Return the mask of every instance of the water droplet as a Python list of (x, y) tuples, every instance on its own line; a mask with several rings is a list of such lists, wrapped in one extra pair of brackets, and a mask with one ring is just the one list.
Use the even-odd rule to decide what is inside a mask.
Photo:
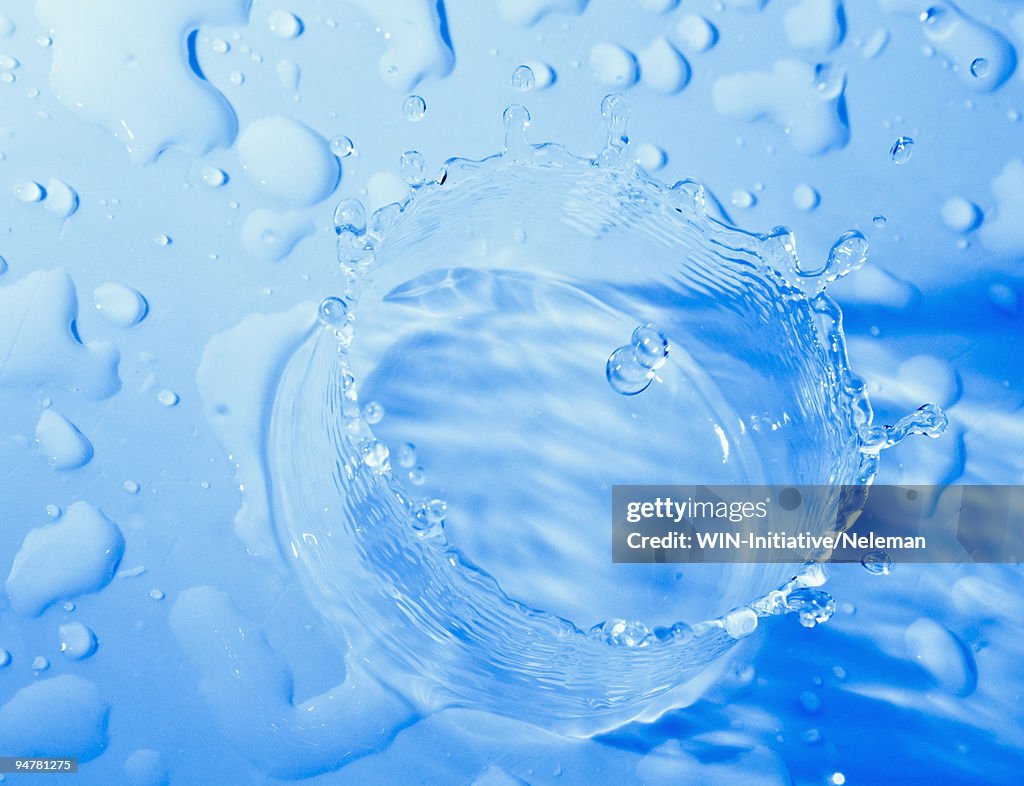
[(162, 601), (166, 597), (164, 592), (157, 588), (152, 588), (148, 594), (150, 598), (156, 601)]
[(243, 73), (237, 70), (233, 70), (229, 75), (229, 80), (233, 85), (239, 86), (243, 84), (245, 80), (245, 77)]
[(201, 179), (207, 185), (213, 188), (217, 188), (223, 185), (227, 182), (227, 174), (222, 170), (218, 168), (210, 166), (204, 166), (201, 172)]
[(344, 135), (339, 135), (332, 138), (329, 142), (331, 151), (339, 158), (345, 158), (351, 155), (354, 151), (354, 145), (351, 139)]
[(811, 185), (801, 183), (794, 188), (793, 197), (793, 204), (799, 210), (806, 212), (811, 211), (818, 206), (820, 199), (818, 192)]
[(867, 240), (863, 234), (856, 230), (850, 230), (840, 235), (830, 250), (825, 272), (827, 280), (832, 281), (858, 269), (867, 262), (869, 245)]
[(426, 505), (424, 509), (424, 518), (427, 523), (431, 525), (437, 525), (441, 524), (445, 521), (447, 512), (447, 504), (444, 500), (438, 499), (432, 499)]
[(12, 192), (19, 201), (26, 203), (33, 203), (41, 201), (45, 195), (45, 192), (40, 184), (34, 181), (27, 180), (15, 183), (12, 187)]
[(55, 519), (59, 518), (62, 514), (62, 510), (58, 505), (50, 504), (45, 507), (45, 511), (48, 517)]
[(139, 492), (140, 488), (139, 484), (130, 480), (128, 480), (123, 483), (123, 488), (126, 493), (133, 495), (137, 494)]
[(846, 76), (844, 70), (827, 63), (819, 63), (815, 68), (815, 86), (820, 97), (827, 100), (836, 99), (841, 95), (845, 87)]
[(756, 204), (756, 197), (750, 191), (743, 189), (737, 189), (732, 192), (731, 201), (733, 205), (742, 209), (747, 209)]
[(899, 136), (890, 149), (890, 158), (897, 164), (904, 164), (910, 160), (914, 143), (912, 138), (905, 136)]
[(932, 438), (940, 436), (948, 426), (948, 418), (940, 407), (932, 403), (928, 403), (900, 419), (894, 425), (879, 425), (873, 426), (862, 434), (862, 450), (870, 455), (898, 444), (911, 435), (922, 435)]
[(318, 311), (318, 319), (322, 325), (336, 329), (342, 328), (345, 324), (348, 310), (346, 304), (340, 299), (336, 297), (328, 297), (321, 302)]
[(4, 54), (0, 54), (0, 69), (11, 70), (17, 69), (19, 66), (19, 61), (12, 57)]
[(889, 575), (892, 570), (892, 562), (889, 556), (883, 551), (872, 551), (863, 555), (861, 559), (861, 564), (868, 572), (878, 575)]
[(12, 659), (10, 652), (4, 649), (0, 649), (0, 669), (9, 665)]
[(385, 414), (385, 409), (379, 402), (369, 402), (363, 407), (362, 414), (365, 421), (370, 425), (374, 425), (380, 422), (383, 418)]
[(399, 465), (404, 468), (411, 468), (415, 465), (417, 457), (415, 446), (411, 443), (404, 443), (399, 449), (397, 455), (397, 460)]
[(424, 485), (426, 481), (426, 476), (425, 469), (421, 466), (417, 466), (410, 469), (408, 473), (409, 480), (413, 485), (420, 486)]
[(835, 771), (837, 772), (833, 772), (829, 779), (830, 786), (844, 786), (846, 783), (846, 779), (845, 775), (841, 772)]
[(290, 12), (283, 10), (275, 10), (268, 16), (268, 25), (271, 32), (280, 37), (286, 39), (291, 39), (300, 35), (303, 29), (303, 25), (300, 19)]
[(211, 47), (214, 52), (218, 54), (225, 54), (230, 51), (230, 44), (226, 41), (219, 38), (214, 38), (211, 43)]
[(514, 70), (511, 81), (514, 89), (520, 92), (526, 92), (530, 90), (535, 86), (536, 80), (533, 70), (528, 65), (520, 65)]
[(168, 389), (164, 389), (159, 392), (157, 396), (157, 400), (162, 406), (170, 408), (176, 406), (179, 402), (180, 398), (176, 393)]
[(884, 215), (879, 214), (872, 217), (872, 223), (878, 227), (884, 227), (888, 221)]
[(87, 658), (94, 653), (97, 647), (97, 640), (93, 631), (80, 622), (70, 622), (59, 626), (58, 631), (60, 651), (67, 657), (74, 660), (79, 660)]
[(349, 198), (339, 201), (335, 209), (333, 219), (336, 233), (340, 235), (344, 232), (350, 232), (357, 235), (364, 234), (366, 227), (366, 220), (365, 209), (362, 203), (356, 199)]
[(405, 182), (411, 186), (417, 187), (423, 184), (426, 179), (426, 163), (424, 157), (417, 151), (413, 150), (403, 153), (400, 159), (400, 173)]
[(808, 628), (812, 628), (830, 619), (835, 610), (835, 603), (831, 595), (821, 590), (809, 588), (803, 588), (792, 591), (786, 598), (786, 608), (797, 613), (801, 625)]
[(418, 122), (422, 120), (426, 112), (426, 103), (423, 98), (417, 95), (410, 95), (404, 101), (402, 107), (403, 116), (410, 122)]
[(646, 369), (655, 370), (663, 366), (669, 353), (669, 346), (668, 339), (658, 327), (650, 322), (636, 328), (633, 333), (631, 339), (634, 355), (637, 362)]
[(988, 60), (984, 58), (975, 58), (970, 65), (970, 71), (973, 76), (977, 78), (985, 78), (990, 72), (990, 65)]
[(165, 247), (171, 245), (172, 239), (168, 235), (159, 233), (154, 236), (154, 242), (159, 246)]
[(723, 625), (726, 632), (733, 638), (738, 639), (746, 637), (752, 634), (758, 626), (758, 618), (756, 613), (750, 608), (744, 607), (729, 612), (723, 619)]
[(50, 667), (50, 663), (44, 656), (36, 656), (31, 663), (31, 667), (34, 672), (41, 672), (46, 670)]
[(624, 396), (636, 395), (644, 391), (650, 385), (653, 378), (653, 372), (638, 361), (633, 346), (623, 346), (616, 349), (610, 356), (606, 364), (606, 377), (613, 390)]

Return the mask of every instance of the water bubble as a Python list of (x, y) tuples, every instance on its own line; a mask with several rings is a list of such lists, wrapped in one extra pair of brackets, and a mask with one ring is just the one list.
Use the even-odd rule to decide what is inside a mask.
[(514, 89), (520, 92), (526, 92), (530, 90), (535, 86), (536, 80), (533, 70), (528, 65), (520, 65), (514, 70), (511, 81)]
[(609, 357), (606, 364), (606, 376), (610, 386), (619, 394), (627, 396), (636, 395), (644, 391), (650, 385), (653, 378), (653, 372), (639, 363), (633, 346), (623, 346), (616, 349)]
[(869, 243), (863, 234), (857, 230), (849, 230), (841, 235), (831, 247), (825, 270), (828, 281), (834, 280), (858, 269), (866, 263), (868, 256)]
[(41, 185), (35, 181), (27, 180), (15, 183), (12, 187), (12, 192), (19, 201), (26, 203), (33, 203), (41, 201), (45, 195), (45, 193)]
[(403, 116), (410, 122), (418, 122), (422, 120), (426, 112), (426, 103), (423, 98), (417, 95), (410, 95), (403, 101), (402, 109)]
[(348, 198), (339, 201), (335, 209), (333, 219), (336, 233), (340, 235), (344, 232), (350, 232), (357, 235), (364, 234), (366, 227), (366, 218), (364, 206), (358, 199)]
[(425, 469), (421, 466), (417, 466), (410, 469), (408, 473), (408, 478), (413, 485), (420, 486), (424, 485), (426, 481), (426, 476)]
[(400, 172), (405, 182), (411, 186), (416, 187), (422, 185), (426, 179), (426, 163), (424, 157), (417, 151), (407, 151), (400, 157)]
[(599, 636), (610, 645), (617, 646), (638, 647), (648, 643), (651, 631), (643, 622), (618, 619), (606, 621), (595, 629)]
[(45, 511), (48, 517), (55, 519), (59, 518), (62, 514), (62, 510), (58, 505), (50, 504), (45, 507)]
[(861, 564), (868, 572), (878, 575), (889, 575), (892, 570), (892, 562), (890, 557), (883, 551), (872, 551), (863, 555), (861, 559)]
[(162, 406), (170, 408), (178, 404), (180, 399), (176, 393), (168, 389), (164, 389), (159, 392), (157, 396), (157, 400)]
[(746, 637), (752, 634), (758, 626), (758, 618), (756, 613), (750, 608), (745, 607), (729, 612), (723, 619), (723, 625), (726, 632), (733, 638), (738, 639)]
[(977, 78), (985, 78), (990, 72), (990, 65), (988, 60), (984, 58), (975, 58), (970, 65), (970, 71), (972, 75)]
[(318, 311), (318, 319), (323, 326), (339, 329), (345, 325), (348, 310), (345, 302), (336, 297), (327, 297), (320, 303)]
[(905, 136), (899, 136), (890, 149), (890, 158), (897, 164), (905, 164), (911, 158), (914, 141), (912, 138)]
[(380, 422), (383, 418), (385, 414), (385, 408), (379, 403), (374, 401), (368, 403), (363, 407), (362, 414), (365, 421), (370, 425), (374, 425)]
[(398, 449), (397, 458), (398, 464), (404, 468), (411, 468), (415, 465), (417, 456), (415, 446), (411, 443), (405, 443)]
[(345, 158), (351, 155), (354, 151), (354, 145), (352, 141), (348, 136), (343, 135), (339, 135), (332, 138), (329, 143), (332, 153), (339, 158)]
[(809, 588), (803, 588), (792, 591), (786, 598), (786, 608), (797, 613), (801, 625), (808, 628), (812, 628), (830, 619), (835, 610), (835, 603), (831, 595), (821, 590)]
[(633, 333), (631, 339), (634, 356), (639, 365), (647, 369), (655, 370), (663, 366), (667, 359), (669, 348), (668, 339), (658, 327), (650, 322), (636, 328)]

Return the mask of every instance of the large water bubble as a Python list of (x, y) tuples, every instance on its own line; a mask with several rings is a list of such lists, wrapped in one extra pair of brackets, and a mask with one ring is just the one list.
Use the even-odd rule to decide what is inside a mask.
[[(367, 230), (359, 210), (345, 202), (337, 218), (348, 314), (332, 300), (320, 311), (325, 328), (292, 358), (277, 393), (269, 449), (277, 533), (321, 611), (342, 628), (355, 657), (422, 708), (462, 705), (498, 712), (570, 734), (591, 735), (690, 701), (701, 693), (732, 643), (757, 629), (757, 617), (799, 608), (808, 625), (825, 620), (831, 608), (824, 593), (787, 596), (816, 585), (821, 573), (780, 564), (612, 564), (609, 552), (611, 484), (858, 484), (870, 482), (881, 446), (916, 426), (874, 430), (862, 383), (847, 369), (839, 310), (821, 288), (860, 259), (859, 233), (838, 251), (858, 258), (802, 274), (788, 230), (752, 236), (706, 216), (703, 189), (687, 181), (670, 188), (650, 179), (624, 154), (627, 109), (619, 96), (604, 101), (609, 147), (595, 159), (578, 159), (556, 145), (529, 145), (525, 108), (507, 109), (505, 153), (480, 162), (452, 159), (404, 205), (382, 209), (381, 232)], [(834, 527), (840, 499), (828, 494), (805, 508), (805, 528), (818, 534)], [(366, 417), (368, 403), (388, 415)], [(339, 335), (341, 317), (352, 330)]]

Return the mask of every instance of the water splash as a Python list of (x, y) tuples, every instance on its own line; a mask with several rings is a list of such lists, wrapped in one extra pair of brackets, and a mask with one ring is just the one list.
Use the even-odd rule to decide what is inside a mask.
[[(820, 565), (612, 566), (593, 536), (605, 528), (608, 484), (698, 475), (707, 483), (870, 484), (882, 449), (913, 433), (938, 433), (944, 424), (931, 404), (894, 426), (875, 426), (863, 382), (848, 368), (840, 309), (823, 291), (827, 283), (863, 264), (867, 242), (858, 231), (843, 234), (820, 271), (800, 271), (793, 235), (785, 227), (755, 236), (709, 218), (704, 188), (688, 180), (669, 188), (651, 179), (626, 155), (628, 104), (614, 93), (601, 104), (608, 144), (595, 159), (577, 158), (559, 146), (528, 141), (529, 111), (515, 104), (504, 111), (505, 152), (482, 161), (448, 160), (436, 180), (418, 182), (409, 199), (366, 215), (361, 204), (345, 200), (334, 214), (347, 292), (321, 305), (322, 331), (293, 356), (278, 388), (268, 445), (278, 535), (323, 614), (343, 629), (356, 659), (366, 656), (380, 678), (426, 710), (455, 705), (489, 710), (583, 737), (675, 707), (699, 695), (713, 676), (712, 664), (765, 616), (793, 613), (808, 627), (826, 621), (835, 609)], [(829, 527), (843, 501), (835, 498), (808, 529)]]

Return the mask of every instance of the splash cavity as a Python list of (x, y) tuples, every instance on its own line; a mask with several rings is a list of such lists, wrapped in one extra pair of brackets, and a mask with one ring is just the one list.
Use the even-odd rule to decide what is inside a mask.
[[(335, 213), (345, 291), (323, 303), (320, 330), (293, 355), (277, 390), (267, 448), (276, 532), (315, 604), (343, 630), (357, 661), (424, 711), (463, 705), (511, 716), (570, 735), (589, 736), (693, 700), (713, 677), (736, 639), (752, 634), (760, 617), (795, 609), (813, 625), (833, 609), (821, 570), (793, 565), (612, 565), (607, 545), (611, 484), (672, 482), (850, 484), (870, 482), (880, 450), (922, 424), (876, 427), (862, 385), (847, 367), (840, 312), (823, 287), (861, 262), (858, 254), (833, 254), (821, 271), (800, 272), (788, 231), (751, 235), (707, 217), (703, 188), (687, 180), (667, 188), (637, 169), (625, 135), (626, 107), (620, 95), (603, 103), (609, 143), (596, 159), (579, 159), (555, 144), (533, 145), (524, 136), (530, 115), (520, 106), (506, 109), (506, 150), (484, 161), (449, 160), (435, 179), (418, 181), (405, 204), (386, 206), (369, 217), (350, 199)], [(811, 529), (835, 520), (839, 499), (823, 499)]]

